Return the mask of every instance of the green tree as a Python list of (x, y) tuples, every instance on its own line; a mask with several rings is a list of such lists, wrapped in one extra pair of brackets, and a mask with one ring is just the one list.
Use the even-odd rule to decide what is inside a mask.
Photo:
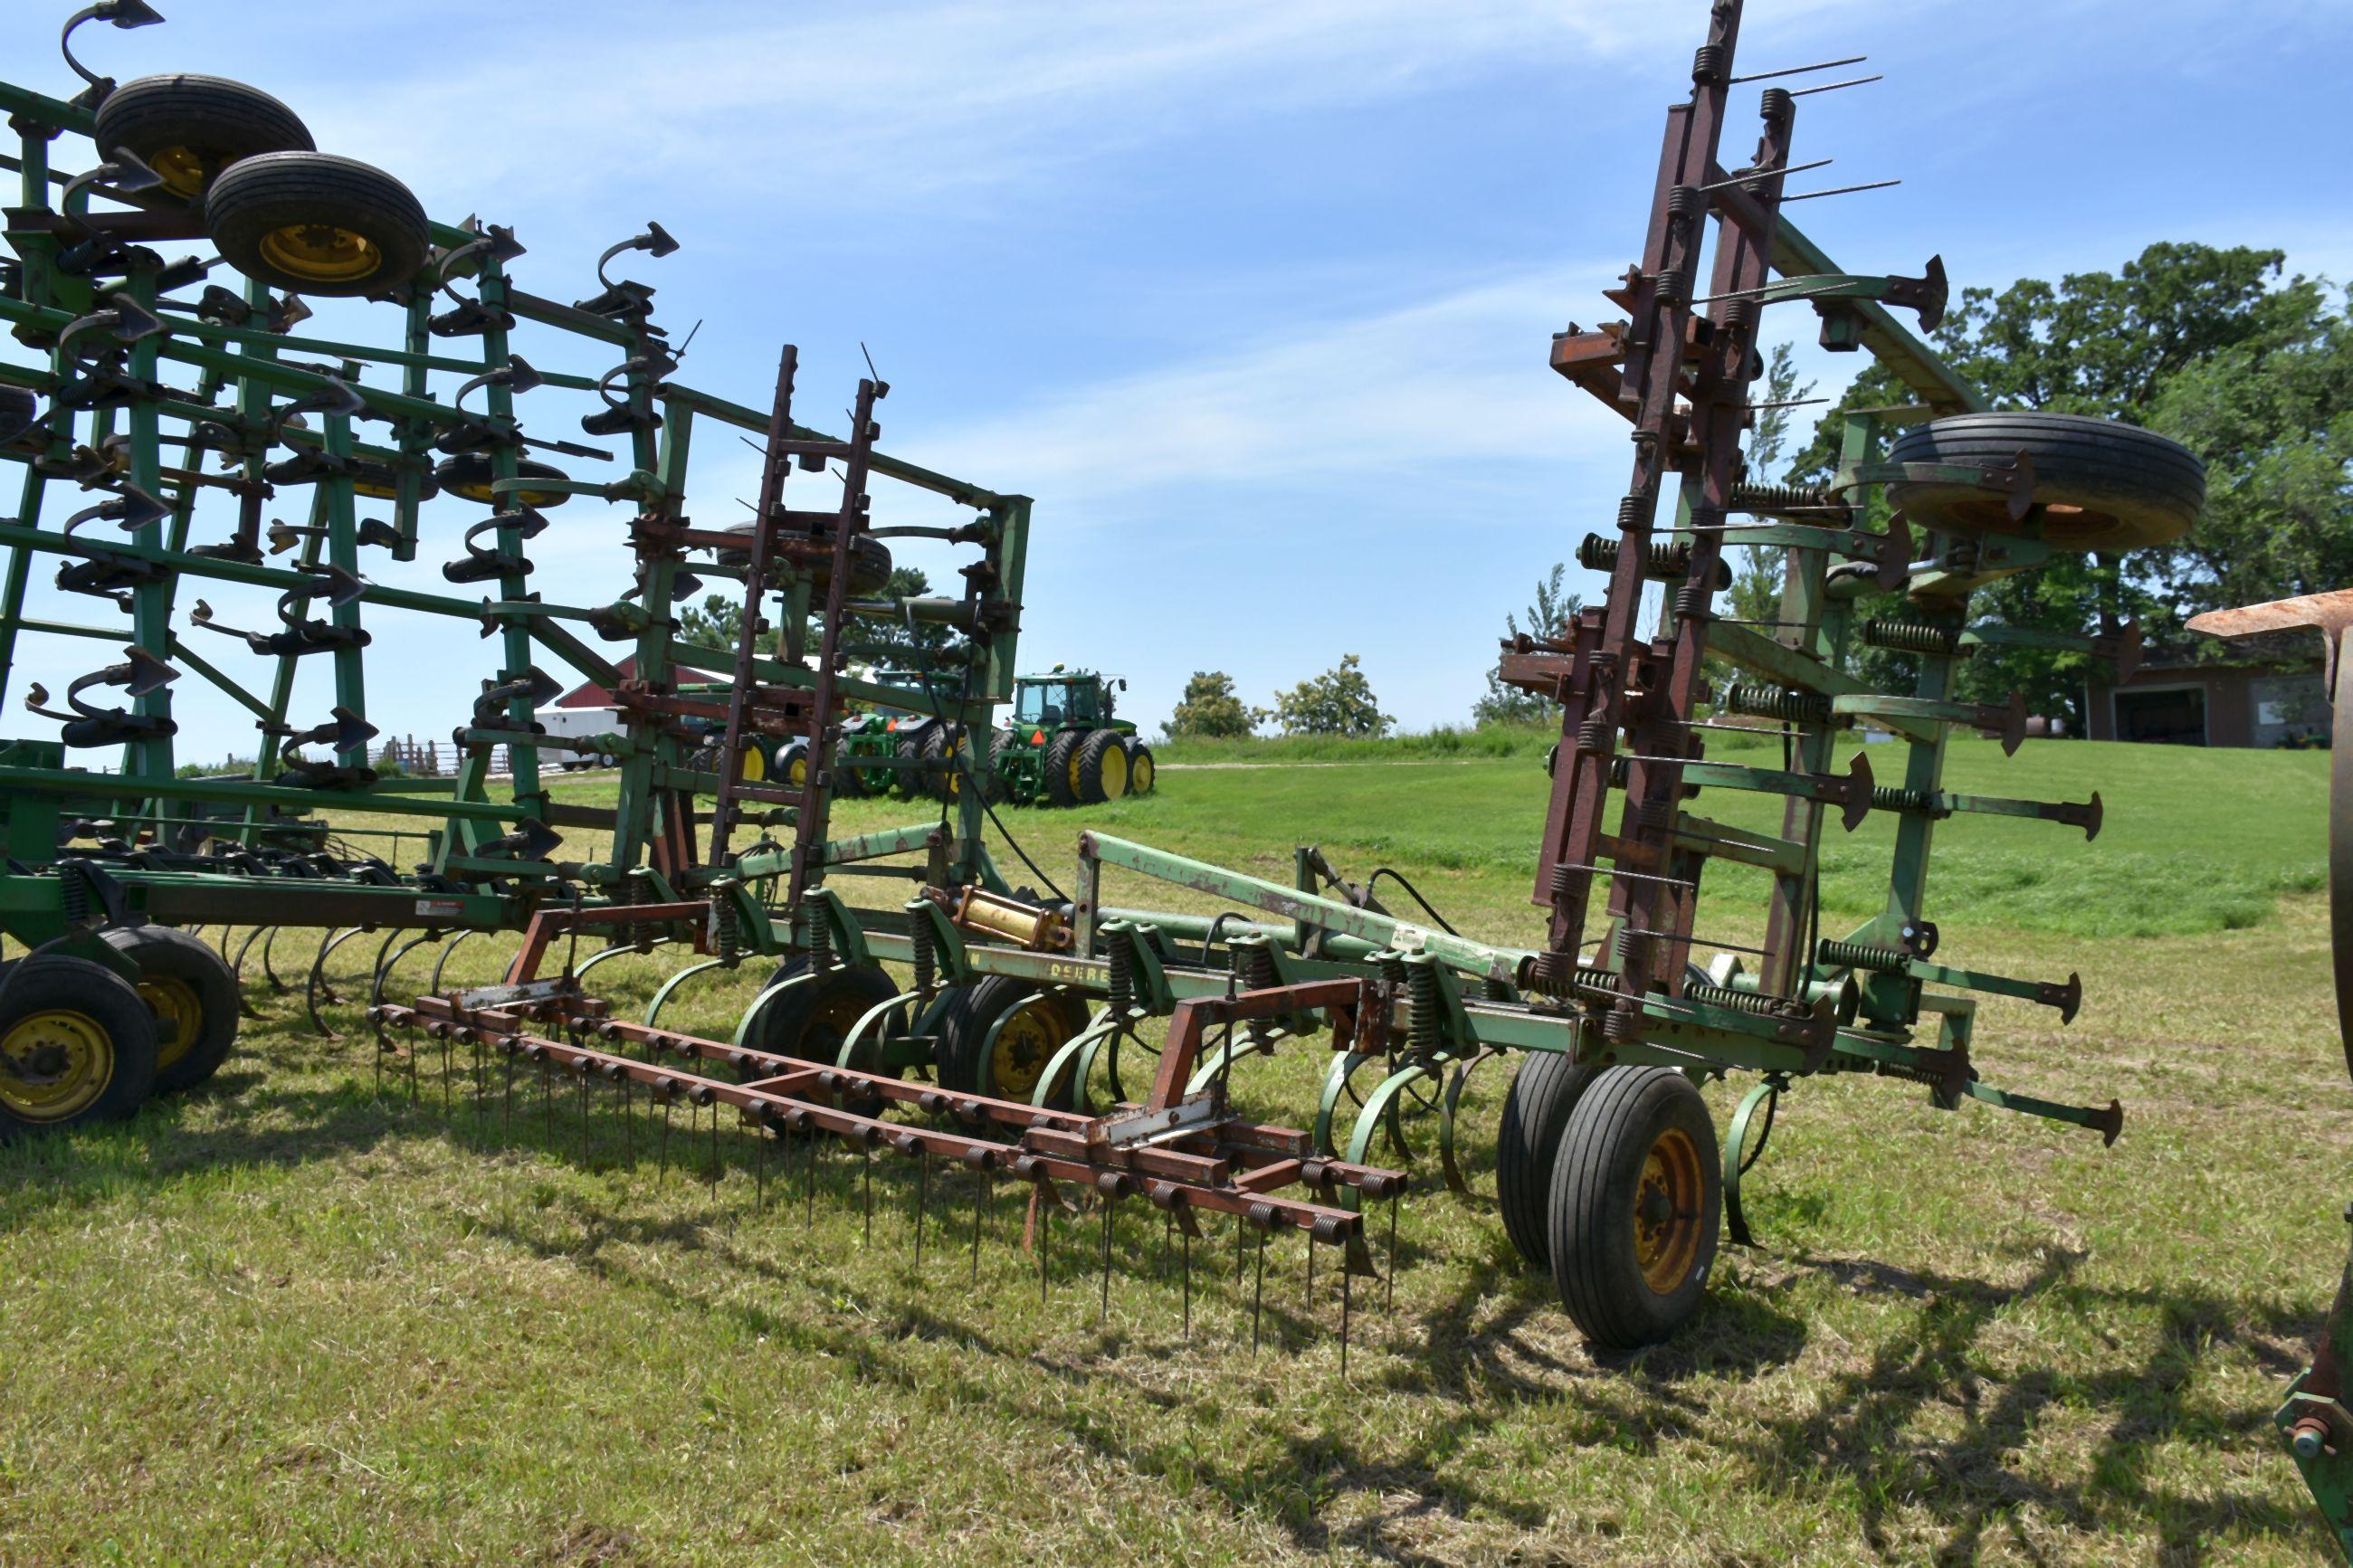
[(1266, 713), (1246, 706), (1235, 693), (1232, 678), (1224, 671), (1197, 671), (1189, 678), (1181, 700), (1176, 706), (1165, 726), (1168, 738), (1227, 739), (1247, 736)]
[[(1973, 602), (1978, 616), (2039, 629), (2100, 631), (2134, 618), (2150, 641), (2164, 642), (2197, 610), (2344, 585), (2353, 573), (2353, 355), (2343, 301), (2326, 280), (2283, 275), (2283, 252), (2160, 242), (2121, 268), (1966, 291), (1936, 336), (1938, 348), (1999, 406), (2117, 418), (2179, 438), (2208, 464), (2208, 511), (2189, 539), (2128, 556), (2059, 554), (2049, 567), (1989, 585)], [(2080, 713), (2085, 656), (1990, 646), (1959, 667), (1957, 696), (1995, 701), (2018, 688), (2040, 711)], [(1800, 475), (1818, 481), (1835, 469), (1842, 412), (1912, 401), (1894, 376), (1875, 365), (1858, 377), (1795, 462)]]
[(1378, 701), (1360, 667), (1359, 656), (1346, 653), (1335, 668), (1276, 695), (1272, 717), (1285, 735), (1330, 735), (1373, 738), (1384, 735), (1394, 723), (1393, 717), (1379, 711)]
[[(743, 608), (741, 600), (714, 593), (704, 597), (700, 606), (686, 606), (680, 612), (680, 634), (683, 639), (699, 646), (733, 651), (742, 626)], [(893, 650), (908, 650), (918, 647), (934, 651), (945, 645), (951, 629), (936, 624), (917, 622), (912, 637), (904, 621), (861, 620), (859, 624), (859, 640)], [(892, 601), (925, 596), (931, 590), (926, 574), (914, 567), (897, 567), (892, 570), (880, 597)], [(775, 653), (780, 639), (773, 627), (760, 638), (761, 652)], [(809, 624), (809, 646), (814, 647), (819, 634), (814, 617)], [(876, 655), (876, 662), (887, 667), (895, 661), (892, 653)]]
[[(1506, 613), (1506, 639), (1524, 634), (1543, 637), (1561, 637), (1567, 622), (1582, 606), (1581, 595), (1565, 589), (1566, 563), (1557, 563), (1537, 583), (1533, 601), (1527, 608), (1525, 629), (1517, 614)], [(1545, 697), (1503, 683), (1498, 668), (1488, 671), (1486, 691), (1473, 703), (1473, 724), (1535, 724), (1557, 713), (1559, 706)]]
[[(1751, 482), (1765, 484), (1781, 482), (1775, 478), (1792, 428), (1793, 404), (1812, 396), (1815, 383), (1799, 383), (1791, 345), (1783, 342), (1771, 349), (1763, 383), (1764, 390), (1746, 455), (1746, 475)], [(1752, 545), (1741, 548), (1729, 598), (1734, 616), (1748, 622), (1778, 620), (1783, 584), (1784, 552), (1776, 546)]]

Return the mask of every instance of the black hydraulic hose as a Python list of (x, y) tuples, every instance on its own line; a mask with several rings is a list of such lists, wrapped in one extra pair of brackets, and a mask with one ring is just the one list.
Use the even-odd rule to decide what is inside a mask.
[(1390, 868), (1382, 867), (1376, 869), (1367, 879), (1365, 889), (1368, 897), (1383, 876), (1388, 877), (1406, 891), (1430, 919), (1450, 935), (1460, 936), (1460, 931), (1440, 913), (1402, 874)]

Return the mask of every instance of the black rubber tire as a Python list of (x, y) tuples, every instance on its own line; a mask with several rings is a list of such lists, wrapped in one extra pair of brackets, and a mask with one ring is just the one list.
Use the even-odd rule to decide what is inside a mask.
[[(440, 490), (484, 505), (498, 506), (501, 499), (489, 489), (497, 477), (489, 453), (474, 451), (446, 458), (434, 468), (433, 479)], [(514, 491), (504, 499), (511, 504), (517, 502), (540, 510), (558, 506), (571, 499), (571, 492), (560, 489)], [(516, 467), (518, 479), (565, 481), (569, 476), (555, 466), (531, 459), (521, 459)]]
[[(851, 578), (849, 590), (852, 597), (870, 597), (881, 592), (887, 585), (895, 563), (886, 542), (869, 534), (860, 534), (851, 540)], [(749, 567), (749, 551), (722, 548), (713, 552), (713, 558), (721, 566), (741, 571)], [(811, 563), (808, 580), (820, 592), (829, 589), (831, 570), (829, 557)], [(747, 523), (730, 526), (724, 532), (748, 537), (754, 524)], [(782, 578), (781, 568), (773, 563), (769, 573), (772, 584)]]
[(158, 1059), (153, 1093), (174, 1093), (197, 1086), (213, 1077), (233, 1051), (240, 1023), (239, 989), (234, 973), (210, 946), (186, 931), (152, 924), (107, 930), (101, 938), (140, 967), (142, 989), (150, 979), (179, 983), (195, 1009), (194, 1027), (185, 1036), (165, 1033), (165, 1019), (154, 997), (143, 995), (157, 1021)]
[[(1599, 1073), (1572, 1109), (1556, 1160), (1546, 1223), (1552, 1273), (1564, 1306), (1580, 1331), (1600, 1350), (1628, 1352), (1666, 1340), (1696, 1312), (1704, 1297), (1721, 1225), (1721, 1176), (1714, 1122), (1697, 1089), (1679, 1072), (1658, 1067), (1614, 1066)], [(1655, 1290), (1645, 1278), (1636, 1252), (1636, 1209), (1646, 1157), (1670, 1131), (1680, 1131), (1695, 1149), (1699, 1198), (1696, 1243), (1689, 1264), (1672, 1290)]]
[(928, 731), (934, 724), (914, 732), (901, 731), (894, 738), (894, 754), (902, 765), (892, 775), (892, 793), (900, 800), (911, 800), (930, 794), (929, 786), (920, 765), (925, 758)]
[(132, 985), (95, 962), (53, 953), (37, 959), (12, 961), (0, 966), (5, 987), (0, 994), (0, 1041), (33, 1014), (52, 1011), (78, 1014), (103, 1033), (111, 1058), (108, 1081), (89, 1105), (70, 1115), (50, 1118), (24, 1115), (0, 1103), (0, 1142), (22, 1134), (92, 1122), (128, 1120), (147, 1100), (154, 1087), (158, 1049), (154, 1016)]
[[(804, 786), (810, 747), (806, 738), (798, 738), (786, 742), (776, 750), (770, 761), (768, 776), (771, 782), (781, 787), (797, 791)], [(802, 771), (803, 778), (797, 781), (792, 776), (797, 766)]]
[(1495, 1176), (1498, 1205), (1507, 1237), (1521, 1258), (1535, 1270), (1550, 1269), (1548, 1218), (1555, 1166), (1561, 1140), (1574, 1106), (1601, 1069), (1592, 1065), (1575, 1063), (1565, 1052), (1530, 1052), (1516, 1070), (1503, 1110), (1497, 1142)]
[(1046, 795), (1050, 804), (1059, 807), (1071, 807), (1081, 804), (1081, 786), (1074, 776), (1076, 762), (1088, 732), (1081, 731), (1065, 731), (1058, 733), (1048, 743), (1044, 765)]
[[(1987, 413), (1949, 416), (1912, 427), (1898, 437), (1887, 453), (1891, 461), (2007, 466), (2024, 451), (2034, 466), (2033, 500), (2043, 508), (2043, 539), (2056, 550), (2121, 551), (2170, 542), (2188, 533), (2204, 506), (2205, 473), (2203, 462), (2180, 445), (2155, 433), (2112, 420), (2044, 413)], [(1888, 487), (1888, 499), (1915, 526), (1957, 532), (2016, 533), (2003, 494), (1962, 485), (1897, 483)]]
[[(832, 1066), (849, 1030), (864, 1012), (899, 994), (897, 985), (881, 969), (838, 969), (815, 984), (801, 985), (780, 994), (765, 1009), (745, 1046), (750, 1048)], [(795, 959), (779, 967), (774, 980), (782, 980), (805, 969), (806, 959)]]
[[(214, 181), (204, 200), (207, 235), (233, 267), (256, 279), (299, 294), (334, 297), (382, 294), (413, 278), (431, 254), (426, 212), (406, 187), (388, 174), (355, 160), (313, 152), (279, 152), (256, 154), (235, 163)], [(330, 226), (362, 237), (375, 247), (377, 261), (364, 271), (331, 278), (306, 276), (284, 269), (265, 253), (265, 241), (280, 230), (307, 226)]]
[(1125, 742), (1128, 757), (1129, 777), (1129, 794), (1142, 796), (1152, 794), (1156, 786), (1156, 762), (1150, 747), (1130, 735)]
[(30, 389), (0, 385), (0, 447), (11, 444), (30, 428), (39, 416), (39, 400)]
[(869, 793), (867, 773), (848, 764), (851, 751), (847, 742), (837, 743), (832, 770), (832, 795), (839, 799), (861, 798)]
[(180, 199), (195, 201), (227, 168), (245, 158), (270, 153), (315, 151), (312, 135), (293, 110), (276, 98), (245, 83), (209, 75), (174, 73), (138, 78), (117, 88), (96, 110), (93, 138), (102, 156), (127, 152), (164, 177), (166, 189)]
[(952, 726), (934, 723), (925, 731), (920, 752), (926, 767), (923, 776), (923, 794), (935, 801), (949, 802), (959, 797), (964, 783), (960, 771), (960, 731)]
[(1122, 731), (1106, 729), (1087, 732), (1079, 752), (1080, 794), (1082, 803), (1096, 805), (1122, 798), (1127, 794), (1127, 757)]
[[(970, 988), (970, 995), (942, 1017), (939, 1058), (942, 1087), (954, 1091), (1028, 1101), (1029, 1090), (1008, 1094), (997, 1081), (985, 1053), (990, 1029), (998, 1020), (1042, 995), (1043, 988), (1028, 980), (992, 974)], [(1080, 999), (1064, 993), (1050, 995), (1042, 1004), (1060, 1025), (1060, 1043), (1066, 1043), (1088, 1025), (1088, 1009)], [(1066, 1079), (1048, 1102), (1052, 1109), (1070, 1110), (1074, 1102), (1071, 1084)]]

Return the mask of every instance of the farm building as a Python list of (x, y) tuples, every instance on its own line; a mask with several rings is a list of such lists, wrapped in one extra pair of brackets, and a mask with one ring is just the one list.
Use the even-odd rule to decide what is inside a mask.
[(2127, 680), (2112, 687), (2094, 681), (2087, 691), (2088, 734), (2090, 739), (2260, 749), (2327, 742), (2329, 717), (2317, 639), (2304, 632), (2223, 644), (2205, 641), (2188, 648), (2153, 648)]

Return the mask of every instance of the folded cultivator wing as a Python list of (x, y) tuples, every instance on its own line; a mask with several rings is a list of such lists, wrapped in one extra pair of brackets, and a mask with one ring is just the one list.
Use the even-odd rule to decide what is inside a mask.
[[(1942, 774), (1955, 731), (2023, 735), (2024, 706), (1958, 700), (1955, 672), (1984, 644), (2067, 647), (2130, 665), (2130, 632), (2059, 639), (1973, 618), (1971, 592), (2070, 549), (2116, 549), (2178, 535), (2200, 500), (2196, 459), (2151, 436), (2093, 422), (1994, 413), (1891, 313), (1937, 321), (1946, 279), (1842, 274), (1781, 215), (1801, 89), (1766, 88), (1758, 147), (1737, 170), (1721, 163), (1741, 5), (1721, 0), (1668, 128), (1641, 259), (1608, 295), (1626, 319), (1555, 340), (1552, 366), (1630, 425), (1631, 478), (1579, 557), (1610, 580), (1602, 603), (1504, 648), (1503, 675), (1563, 709), (1535, 893), (1545, 931), (1530, 947), (1473, 941), (1428, 908), (1405, 920), (1306, 848), (1286, 885), (1087, 832), (1069, 892), (1010, 886), (983, 839), (1001, 798), (1089, 805), (1151, 788), (1152, 760), (1093, 674), (1014, 675), (1031, 503), (884, 453), (879, 375), (860, 381), (842, 437), (796, 423), (797, 351), (786, 347), (765, 412), (688, 387), (648, 286), (606, 274), (617, 256), (675, 247), (655, 224), (599, 258), (596, 293), (567, 305), (521, 289), (510, 229), (432, 223), (392, 175), (324, 153), (274, 98), (213, 78), (96, 79), (72, 101), (0, 85), (23, 145), (0, 311), (37, 363), (0, 365), (0, 452), (25, 474), (0, 617), (0, 680), (22, 634), (123, 643), (125, 657), (35, 702), (60, 738), (0, 745), (9, 849), (0, 929), (34, 951), (0, 978), (0, 1118), (16, 1126), (128, 1114), (153, 1087), (197, 1082), (228, 1050), (248, 962), (274, 986), (280, 931), (315, 932), (305, 1000), (322, 1031), (330, 954), (370, 932), (368, 1012), (379, 1060), (409, 1079), (438, 1053), (446, 1099), (563, 1079), (660, 1108), (726, 1109), (788, 1159), (839, 1145), (957, 1169), (1028, 1187), (1040, 1266), (1052, 1215), (1081, 1194), (1103, 1212), (1139, 1198), (1189, 1250), (1204, 1214), (1337, 1254), (1344, 1329), (1356, 1278), (1381, 1270), (1363, 1214), (1409, 1185), (1374, 1154), (1427, 1145), (1427, 1184), (1470, 1194), (1457, 1127), (1473, 1070), (1520, 1052), (1497, 1142), (1496, 1206), (1514, 1245), (1601, 1346), (1651, 1343), (1699, 1310), (1723, 1226), (1747, 1240), (1737, 1198), (1753, 1123), (1806, 1075), (1861, 1071), (1921, 1083), (1947, 1109), (1970, 1100), (2117, 1134), (2120, 1110), (2058, 1105), (1985, 1085), (1972, 1056), (1977, 994), (2011, 995), (2073, 1016), (2078, 984), (1990, 975), (1942, 955), (1926, 874), (1936, 826), (1960, 814), (2029, 816), (2095, 834), (2101, 807), (1956, 793)], [(1920, 401), (1848, 416), (1838, 476), (1818, 491), (1767, 486), (1742, 468), (1765, 309), (1805, 300), (1831, 349), (1869, 348)], [(371, 767), (366, 649), (396, 615), (478, 630), (488, 652), (446, 781)], [(255, 715), (261, 742), (250, 778), (179, 779), (172, 684), (194, 675)], [(1885, 912), (1851, 931), (1820, 931), (1820, 845), (1878, 814), (1895, 819)], [(630, 548), (631, 579), (610, 599), (564, 605), (534, 592), (529, 554), (555, 510)], [(1237, 1077), (1282, 1043), (1324, 1034), (1332, 1052), (1318, 1105), (1284, 1128), (1238, 1111)], [(764, 468), (749, 524), (689, 510), (693, 445), (752, 435)], [(662, 1026), (687, 981), (756, 962), (776, 973), (724, 1040)], [(1718, 609), (1732, 543), (1779, 548), (1788, 566), (1776, 616), (1745, 621)], [(667, 947), (692, 952), (631, 1021), (588, 984), (607, 959)], [(554, 665), (613, 693), (611, 733), (551, 735), (532, 716), (562, 688)], [(935, 820), (838, 837), (833, 802), (898, 787), (940, 803)], [(889, 597), (893, 539), (959, 551), (959, 594)], [(305, 295), (364, 298), (395, 344), (301, 336)], [(32, 563), (55, 558), (60, 592), (111, 601), (121, 629), (28, 616)], [(1702, 882), (1716, 860), (1765, 875), (1765, 917), (1703, 918)], [(546, 758), (617, 762), (612, 806), (554, 801), (541, 781)], [(741, 587), (733, 647), (682, 636), (682, 604), (712, 578)], [(501, 984), (444, 985), (449, 953), (477, 932), (516, 942)], [(877, 480), (968, 510), (953, 527), (877, 521)], [(1105, 873), (1173, 885), (1218, 915), (1111, 903)], [(431, 551), (458, 593), (386, 585), (368, 568)], [(1727, 729), (1781, 740), (1779, 767), (1709, 759), (1705, 742)], [(542, 371), (516, 350), (529, 335), (610, 364), (596, 375)], [(1779, 804), (1777, 832), (1735, 826), (1704, 803), (1762, 793)], [(1756, 1078), (1720, 1141), (1700, 1085), (1737, 1072)], [(206, 239), (244, 282), (235, 290), (154, 247)], [(414, 822), (368, 855), (324, 811)], [(1885, 732), (1900, 781), (1839, 747), (1859, 727)], [(333, 676), (326, 716), (293, 710), (308, 659)], [(1910, 689), (1879, 690), (1866, 651), (1911, 658)], [(108, 0), (85, 16), (142, 26), (145, 7)], [(52, 154), (80, 139), (98, 162), (68, 174)], [(45, 524), (59, 486), (99, 499)], [(1121, 1066), (1143, 1057), (1153, 1076), (1131, 1096)]]

